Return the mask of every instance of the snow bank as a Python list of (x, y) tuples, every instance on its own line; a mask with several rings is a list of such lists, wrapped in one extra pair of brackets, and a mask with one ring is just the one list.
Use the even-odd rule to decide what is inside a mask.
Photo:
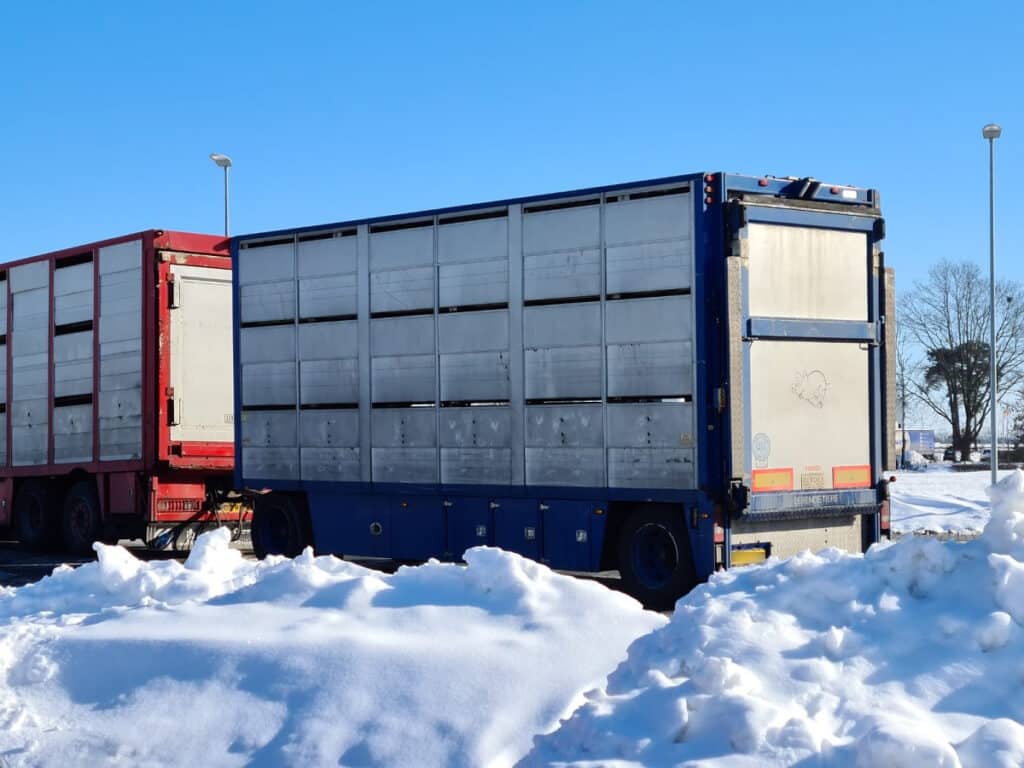
[(472, 549), (467, 567), (433, 563), (387, 575), (330, 557), (313, 557), (309, 551), (294, 560), (248, 561), (229, 548), (226, 530), (204, 535), (187, 561), (140, 562), (122, 548), (97, 545), (98, 561), (73, 570), (64, 566), (39, 583), (0, 593), (0, 753), (10, 765), (92, 765), (159, 766), (310, 765), (465, 766), (511, 765), (530, 749), (532, 736), (550, 730), (581, 701), (581, 692), (596, 685), (623, 659), (631, 640), (665, 623), (664, 617), (644, 611), (632, 599), (593, 583), (559, 575), (533, 562), (493, 549)]
[(963, 544), (913, 537), (854, 556), (832, 550), (720, 574), (679, 603), (670, 624), (633, 644), (628, 658), (558, 731), (539, 738), (523, 766), (550, 764), (752, 766), (779, 765), (877, 766), (916, 768), (920, 766), (1024, 766), (1024, 516), (1024, 474), (1015, 470), (993, 490), (994, 513), (981, 539)]

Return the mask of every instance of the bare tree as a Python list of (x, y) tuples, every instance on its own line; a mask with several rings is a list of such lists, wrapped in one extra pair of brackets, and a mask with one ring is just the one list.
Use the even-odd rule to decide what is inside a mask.
[[(950, 424), (954, 449), (967, 456), (988, 418), (990, 393), (989, 370), (989, 283), (976, 264), (942, 261), (930, 268), (927, 280), (917, 282), (902, 302), (900, 320), (909, 340), (922, 356), (907, 363), (906, 371), (916, 372), (906, 377), (907, 391), (921, 403)], [(1009, 400), (1008, 395), (1019, 387), (1024, 378), (1024, 291), (1019, 283), (999, 280), (996, 287), (996, 365), (1000, 400)]]

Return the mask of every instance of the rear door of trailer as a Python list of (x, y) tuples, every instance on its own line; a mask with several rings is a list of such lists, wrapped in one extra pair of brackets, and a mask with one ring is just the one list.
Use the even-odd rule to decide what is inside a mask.
[(743, 484), (751, 491), (743, 521), (749, 527), (762, 521), (805, 520), (791, 541), (773, 536), (774, 554), (784, 555), (811, 545), (834, 545), (858, 552), (865, 535), (876, 538), (877, 479), (881, 470), (881, 418), (878, 279), (881, 265), (876, 243), (882, 234), (878, 209), (870, 206), (833, 206), (752, 195), (733, 202), (731, 209), (732, 256), (728, 260), (728, 279), (731, 304), (730, 357), (733, 410), (732, 419), (733, 468), (742, 467)]

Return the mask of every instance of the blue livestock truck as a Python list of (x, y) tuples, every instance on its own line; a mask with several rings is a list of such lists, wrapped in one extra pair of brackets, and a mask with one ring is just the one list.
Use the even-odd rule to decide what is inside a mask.
[(240, 236), (233, 239), (236, 487), (256, 493), (251, 533), (257, 554), (296, 554), (310, 544), (319, 552), (410, 561), (458, 558), (473, 545), (497, 546), (567, 571), (619, 571), (628, 590), (651, 607), (666, 607), (715, 570), (829, 545), (861, 552), (888, 532), (888, 504), (883, 459), (884, 227), (876, 191), (801, 179), (700, 173), (581, 190)]

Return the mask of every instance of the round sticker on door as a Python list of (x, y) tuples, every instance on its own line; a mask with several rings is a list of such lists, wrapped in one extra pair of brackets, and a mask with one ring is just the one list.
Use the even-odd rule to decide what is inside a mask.
[(771, 441), (768, 435), (764, 433), (757, 433), (753, 439), (753, 454), (756, 465), (760, 467), (767, 466), (768, 461), (771, 451)]

